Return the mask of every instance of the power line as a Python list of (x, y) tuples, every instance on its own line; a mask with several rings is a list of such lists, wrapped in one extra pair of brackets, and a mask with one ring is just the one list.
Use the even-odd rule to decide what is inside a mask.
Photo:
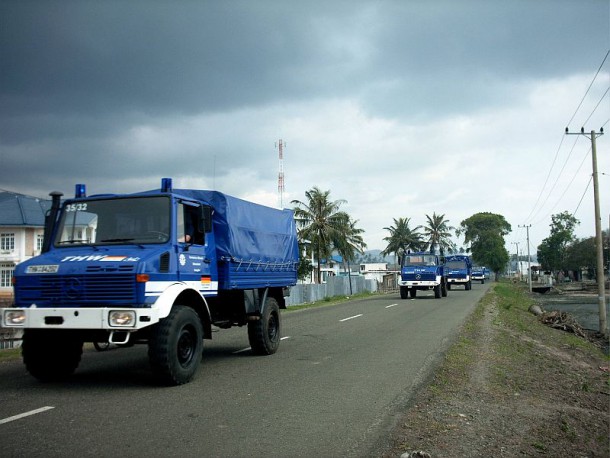
[(583, 165), (585, 161), (588, 157), (591, 151), (591, 147), (583, 157), (580, 164), (576, 170), (570, 181), (566, 187), (561, 195), (548, 213), (542, 218), (535, 223), (537, 225), (549, 216), (552, 212), (562, 200), (564, 196), (571, 186)]
[(587, 95), (603, 66), (607, 58), (610, 53), (610, 49), (609, 49), (606, 54), (603, 60), (593, 78), (582, 99), (579, 104), (574, 113), (566, 125), (569, 126), (570, 124), (573, 120), (585, 99)]
[(593, 177), (591, 176), (584, 192), (576, 208), (572, 214), (574, 216), (575, 216), (581, 204), (584, 197), (585, 196), (592, 181)]
[[(547, 187), (548, 182), (557, 161), (558, 156), (563, 144), (565, 136), (563, 134), (560, 142), (543, 185), (533, 207), (526, 219), (526, 221), (531, 221), (542, 209), (562, 173), (560, 172), (555, 183), (539, 208), (538, 205)], [(589, 92), (610, 54), (610, 49), (608, 49), (592, 80), (589, 85), (575, 111), (566, 125), (568, 126), (574, 119), (581, 107)], [(601, 102), (608, 92), (608, 89), (602, 97), (592, 112), (587, 119), (587, 122), (589, 120)], [(569, 158), (576, 142), (576, 140), (568, 156)], [(562, 169), (564, 169), (568, 159), (567, 158)]]
[[(549, 190), (544, 200), (541, 205), (535, 213), (533, 211), (530, 213), (530, 217), (528, 217), (528, 221), (538, 215), (550, 197), (561, 176), (574, 149), (579, 138), (577, 136), (564, 163), (552, 186)], [(558, 158), (556, 154), (555, 159)], [(540, 196), (542, 196), (542, 192)], [(547, 178), (548, 181), (548, 175)], [(552, 172), (552, 167), (551, 170)]]
[(601, 103), (610, 90), (610, 85), (606, 90), (602, 97), (601, 97), (599, 101), (589, 116), (584, 122), (583, 125), (586, 125)]

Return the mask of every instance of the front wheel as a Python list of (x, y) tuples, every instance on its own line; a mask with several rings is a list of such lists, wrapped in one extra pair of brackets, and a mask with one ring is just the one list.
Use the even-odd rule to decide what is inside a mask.
[(434, 295), (436, 299), (440, 299), (442, 296), (441, 288), (441, 284), (437, 284), (439, 285), (434, 286)]
[(413, 299), (416, 297), (417, 290), (414, 288), (413, 288), (409, 290), (410, 297)]
[(169, 385), (180, 385), (189, 382), (194, 376), (201, 362), (203, 350), (203, 329), (201, 321), (196, 311), (188, 306), (176, 305), (172, 309), (169, 315), (158, 323), (153, 330), (149, 342), (148, 353), (149, 359), (153, 372), (165, 383)]
[(83, 346), (83, 341), (68, 331), (29, 329), (24, 332), (22, 347), (22, 354), (24, 363), (28, 372), (40, 381), (46, 382), (62, 380), (72, 375), (80, 363)]
[(248, 334), (249, 340), (253, 353), (260, 355), (269, 355), (275, 353), (279, 346), (281, 333), (280, 316), (279, 307), (275, 298), (267, 297), (264, 306), (263, 312), (259, 320), (251, 321), (248, 322)]
[(408, 297), (408, 288), (403, 286), (401, 286), (400, 289), (400, 295), (401, 299), (407, 299)]

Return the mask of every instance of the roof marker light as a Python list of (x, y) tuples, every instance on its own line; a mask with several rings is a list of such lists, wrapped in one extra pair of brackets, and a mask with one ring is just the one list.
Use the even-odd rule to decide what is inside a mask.
[(75, 198), (82, 198), (86, 197), (86, 188), (85, 184), (76, 184), (75, 187)]
[(172, 179), (170, 178), (162, 178), (161, 185), (161, 191), (164, 192), (172, 192)]

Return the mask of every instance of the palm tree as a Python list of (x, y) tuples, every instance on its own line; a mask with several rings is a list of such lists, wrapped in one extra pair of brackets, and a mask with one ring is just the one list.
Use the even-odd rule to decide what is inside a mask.
[(426, 215), (427, 221), (427, 225), (423, 227), (423, 235), (427, 240), (427, 244), (431, 253), (435, 252), (436, 247), (439, 247), (440, 255), (443, 256), (446, 250), (449, 252), (455, 251), (455, 245), (451, 240), (451, 231), (455, 230), (455, 228), (448, 225), (449, 220), (444, 219), (445, 215), (438, 215), (434, 212), (432, 216)]
[(399, 264), (401, 263), (403, 255), (409, 250), (418, 250), (422, 248), (422, 236), (418, 231), (422, 226), (418, 226), (413, 229), (409, 227), (410, 218), (405, 218), (399, 217), (398, 219), (394, 218), (394, 226), (384, 227), (384, 230), (388, 230), (391, 235), (382, 239), (388, 243), (387, 247), (380, 253), (384, 256), (393, 253), (398, 257)]
[(321, 260), (330, 258), (334, 242), (340, 239), (345, 227), (345, 222), (349, 221), (349, 217), (345, 212), (339, 211), (340, 206), (347, 201), (343, 200), (332, 201), (329, 199), (330, 191), (321, 191), (318, 187), (314, 187), (310, 190), (305, 192), (306, 202), (302, 202), (298, 200), (293, 200), (295, 219), (299, 228), (299, 240), (310, 240), (313, 252), (317, 260), (317, 282), (321, 284), (321, 272), (320, 268)]
[(364, 230), (356, 227), (358, 220), (353, 220), (348, 216), (347, 220), (343, 222), (343, 226), (339, 235), (339, 238), (333, 241), (334, 247), (347, 264), (349, 271), (349, 262), (354, 261), (356, 252), (362, 254), (363, 254), (367, 246), (362, 237)]
[(353, 220), (348, 215), (348, 219), (343, 222), (342, 234), (333, 242), (334, 247), (343, 259), (345, 269), (346, 266), (348, 276), (350, 291), (350, 295), (352, 295), (352, 287), (350, 261), (354, 261), (356, 252), (363, 254), (364, 250), (367, 246), (362, 237), (364, 230), (356, 227), (358, 220)]

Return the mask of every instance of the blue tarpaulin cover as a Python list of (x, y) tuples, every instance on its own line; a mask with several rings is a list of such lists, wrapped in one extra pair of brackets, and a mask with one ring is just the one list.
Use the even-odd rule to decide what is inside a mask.
[(298, 261), (299, 256), (295, 222), (292, 210), (285, 209), (281, 210), (250, 202), (217, 191), (199, 190), (175, 189), (174, 193), (196, 200), (209, 203), (214, 208), (213, 223), (217, 249), (217, 255), (221, 258), (235, 262), (251, 262), (267, 264), (282, 263), (295, 265)]

